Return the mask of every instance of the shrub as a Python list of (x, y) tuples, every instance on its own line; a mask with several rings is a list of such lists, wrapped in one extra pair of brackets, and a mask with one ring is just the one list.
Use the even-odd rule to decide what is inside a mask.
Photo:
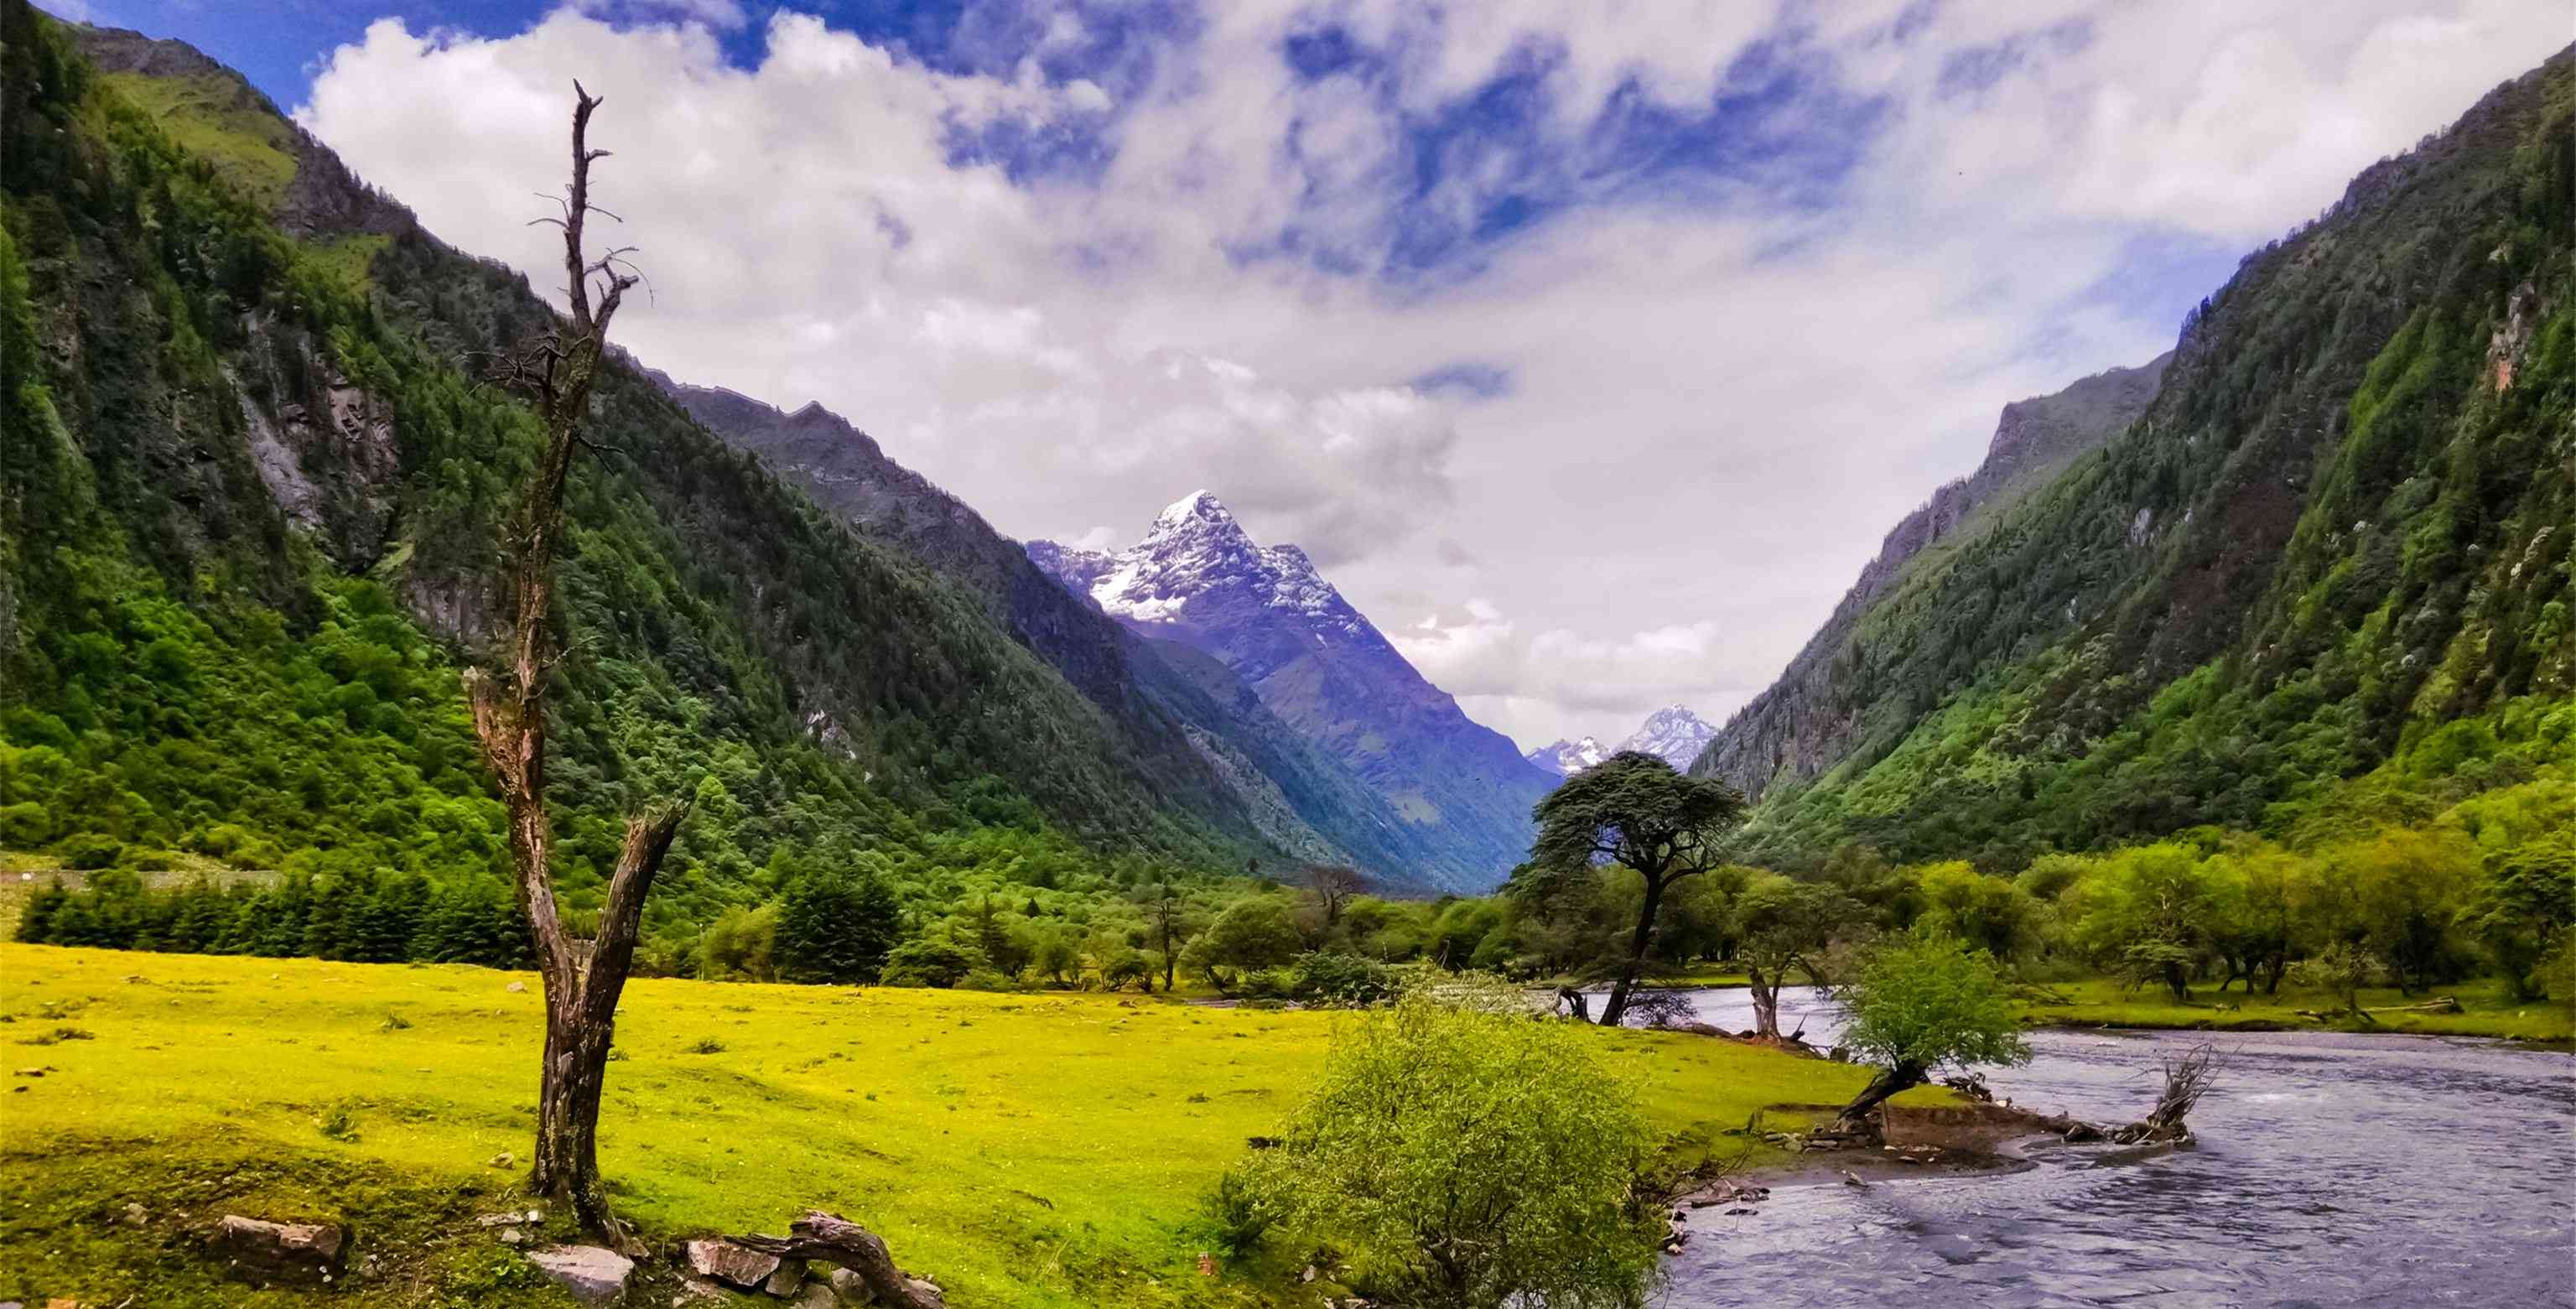
[(56, 843), (53, 851), (66, 868), (84, 871), (103, 869), (115, 865), (124, 852), (123, 844), (111, 837), (94, 833), (76, 833)]
[(1415, 988), (1338, 1037), (1320, 1084), (1271, 1148), (1252, 1155), (1210, 1202), (1224, 1229), (1247, 1239), (1269, 1226), (1340, 1250), (1352, 1265), (1351, 1282), (1379, 1303), (1473, 1309), (1540, 1303), (1559, 1309), (1641, 1306), (1655, 1278), (1662, 1215), (1651, 1173), (1655, 1141), (1630, 1085), (1599, 1061), (1588, 1029), (1533, 1020), (1523, 997), (1498, 983), (1452, 981)]
[(954, 988), (985, 963), (982, 953), (969, 944), (944, 935), (924, 935), (898, 945), (888, 954), (881, 981), (890, 986)]
[(1356, 1007), (1374, 1006), (1391, 1000), (1400, 992), (1402, 975), (1396, 968), (1354, 955), (1315, 953), (1300, 958), (1293, 971), (1293, 992), (1299, 997), (1316, 1003)]

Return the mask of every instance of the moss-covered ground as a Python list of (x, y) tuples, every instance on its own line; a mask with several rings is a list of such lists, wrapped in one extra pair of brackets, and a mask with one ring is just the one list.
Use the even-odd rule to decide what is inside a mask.
[[(640, 980), (626, 994), (601, 1130), (603, 1163), (623, 1211), (653, 1236), (777, 1229), (809, 1205), (838, 1211), (882, 1232), (905, 1265), (938, 1277), (960, 1307), (1284, 1304), (1262, 1268), (1201, 1277), (1196, 1256), (1212, 1244), (1198, 1204), (1250, 1136), (1271, 1130), (1314, 1076), (1341, 1014), (1208, 1008), (1136, 996), (941, 992)], [(376, 1270), (329, 1296), (337, 1305), (558, 1303), (474, 1217), (513, 1205), (530, 1138), (541, 1003), (533, 976), (476, 969), (79, 950), (0, 944), (0, 1054), (11, 1074), (0, 1110), (0, 1300), (72, 1297), (85, 1304), (304, 1303), (319, 1292), (251, 1292), (219, 1280), (195, 1233), (222, 1212), (349, 1221)], [(1766, 1104), (1838, 1102), (1859, 1088), (1862, 1070), (1697, 1037), (1602, 1031), (1602, 1048), (1638, 1079), (1653, 1115), (1686, 1153), (1748, 1149), (1738, 1129)]]
[[(2378, 1012), (2370, 1025), (2344, 1019), (2322, 1022), (2301, 1013), (2333, 1013), (2341, 1003), (2325, 992), (2284, 985), (2277, 995), (2196, 987), (2189, 1001), (2177, 1002), (2162, 988), (2136, 988), (2109, 978), (2050, 984), (2018, 1002), (2019, 1017), (2027, 1024), (2223, 1030), (2332, 1030), (2514, 1038), (2533, 1041), (2566, 1042), (2576, 1028), (2576, 1010), (2567, 999), (2513, 1001), (2500, 980), (2488, 978), (2434, 987), (2424, 993), (2406, 997), (2394, 988), (2367, 988), (2358, 997), (2365, 1008), (2418, 1005), (2442, 998), (2456, 998), (2462, 1012)], [(2037, 997), (2043, 992), (2070, 1001), (2064, 1004)]]

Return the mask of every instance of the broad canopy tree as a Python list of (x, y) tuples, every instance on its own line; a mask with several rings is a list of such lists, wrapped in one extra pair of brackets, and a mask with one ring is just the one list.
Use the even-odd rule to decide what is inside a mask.
[(1685, 775), (1658, 756), (1638, 751), (1623, 751), (1567, 780), (1533, 808), (1538, 828), (1530, 863), (1515, 873), (1509, 891), (1526, 898), (1543, 898), (1567, 878), (1586, 875), (1597, 861), (1612, 861), (1633, 871), (1644, 881), (1637, 918), (1600, 1018), (1602, 1025), (1619, 1025), (1653, 940), (1659, 911), (1667, 891), (1680, 880), (1705, 873), (1721, 864), (1721, 842), (1744, 818), (1742, 797), (1719, 781)]

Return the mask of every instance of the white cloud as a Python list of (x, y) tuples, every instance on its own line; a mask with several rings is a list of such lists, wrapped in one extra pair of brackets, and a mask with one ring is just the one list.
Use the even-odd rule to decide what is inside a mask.
[[(1614, 738), (1676, 699), (1718, 719), (1766, 683), (1831, 606), (1894, 519), (1978, 456), (2001, 404), (2164, 349), (2194, 285), (2160, 305), (2109, 292), (2143, 242), (2206, 250), (2252, 246), (2330, 204), (2351, 172), (2427, 133), (2568, 38), (2556, 0), (2333, 3), (1838, 5), (1258, 0), (1207, 6), (1192, 34), (1154, 51), (1151, 79), (1051, 82), (1027, 59), (1000, 76), (947, 75), (792, 11), (771, 18), (756, 68), (728, 67), (714, 37), (729, 0), (687, 0), (598, 19), (567, 9), (506, 40), (422, 36), (389, 19), (332, 56), (301, 119), (445, 238), (554, 279), (533, 192), (558, 186), (569, 78), (609, 96), (593, 131), (615, 154), (598, 176), (657, 288), (619, 321), (624, 342), (656, 367), (793, 405), (820, 398), (1014, 534), (1122, 543), (1182, 491), (1210, 486), (1266, 541), (1300, 541), (1433, 678), (1525, 744), (1588, 733)], [(1690, 186), (1612, 186), (1580, 173), (1595, 117), (1619, 92), (1673, 109), (1705, 103), (1763, 40), (1808, 83), (1777, 120), (1809, 138), (1764, 143), (1856, 152), (1838, 179), (1800, 153)], [(1544, 186), (1582, 202), (1426, 285), (1385, 277), (1415, 166), (1407, 121), (1521, 66), (1545, 66), (1546, 115), (1527, 151), (1457, 147), (1428, 205), (1460, 224), (1515, 189)], [(998, 125), (1101, 128), (1114, 149), (1096, 180), (1021, 180), (950, 154), (957, 133)], [(1383, 57), (1395, 80), (1294, 77), (1282, 43), (1334, 20)], [(1079, 4), (1041, 9), (1037, 53), (1079, 49), (1100, 26)], [(1492, 396), (1403, 383), (1464, 362), (1509, 378)], [(1313, 259), (1243, 258), (1292, 231)]]

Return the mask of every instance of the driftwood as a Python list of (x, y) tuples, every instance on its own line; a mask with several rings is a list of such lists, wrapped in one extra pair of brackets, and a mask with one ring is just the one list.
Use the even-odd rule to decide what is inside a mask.
[(753, 1235), (730, 1238), (736, 1245), (779, 1257), (828, 1262), (852, 1270), (866, 1286), (874, 1304), (899, 1309), (946, 1309), (944, 1298), (935, 1285), (907, 1276), (893, 1261), (885, 1241), (873, 1233), (838, 1216), (822, 1211), (811, 1211), (791, 1224), (791, 1235), (784, 1237)]

